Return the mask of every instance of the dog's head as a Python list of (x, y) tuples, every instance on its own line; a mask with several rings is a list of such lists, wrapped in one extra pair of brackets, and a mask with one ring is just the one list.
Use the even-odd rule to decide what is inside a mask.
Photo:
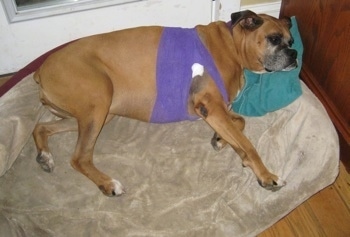
[[(291, 27), (291, 20), (288, 18), (279, 19), (263, 14), (256, 14), (248, 10), (231, 14), (231, 21), (234, 41), (240, 45), (236, 46), (245, 52), (242, 53), (243, 66), (250, 70), (257, 72), (267, 72), (285, 70), (291, 70), (297, 67), (297, 51), (290, 48), (293, 43), (293, 39), (289, 30)], [(235, 37), (239, 35), (237, 39)]]

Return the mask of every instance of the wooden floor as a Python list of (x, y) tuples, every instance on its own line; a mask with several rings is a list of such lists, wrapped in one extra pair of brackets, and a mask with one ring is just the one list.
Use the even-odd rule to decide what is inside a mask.
[(341, 162), (340, 167), (340, 173), (334, 184), (326, 188), (313, 196), (284, 218), (268, 229), (259, 235), (259, 237), (292, 237), (296, 236), (305, 237), (320, 237), (324, 236), (329, 237), (350, 237), (350, 176)]
[[(298, 236), (303, 237), (350, 237), (350, 175), (346, 170), (343, 164), (340, 162), (340, 173), (334, 184), (326, 188), (313, 196), (284, 218), (259, 235), (259, 237), (294, 237)], [(0, 86), (9, 78), (7, 77), (0, 77)]]

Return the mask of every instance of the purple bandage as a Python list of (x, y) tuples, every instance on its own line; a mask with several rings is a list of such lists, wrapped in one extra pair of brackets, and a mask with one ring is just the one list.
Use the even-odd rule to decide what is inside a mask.
[(190, 29), (166, 27), (163, 31), (158, 50), (156, 74), (157, 78), (157, 96), (151, 117), (150, 122), (155, 123), (166, 123), (187, 120), (196, 120), (199, 116), (191, 116), (188, 112), (188, 104), (189, 94), (192, 78), (192, 64), (197, 63), (203, 65), (205, 69), (214, 80), (222, 95), (225, 101), (228, 102), (228, 96), (220, 75), (210, 54), (201, 41), (197, 33), (196, 29)]

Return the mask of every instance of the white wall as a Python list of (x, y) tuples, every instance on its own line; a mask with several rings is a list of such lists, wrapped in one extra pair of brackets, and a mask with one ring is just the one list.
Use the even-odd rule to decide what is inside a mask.
[(241, 0), (217, 0), (216, 9), (212, 9), (212, 0), (149, 0), (139, 2), (96, 9), (26, 21), (14, 23), (9, 23), (5, 15), (5, 12), (2, 4), (0, 4), (0, 75), (16, 72), (17, 71), (42, 54), (55, 47), (71, 40), (85, 36), (110, 31), (142, 25), (160, 25), (171, 26), (192, 27), (198, 24), (208, 24), (212, 19), (212, 15), (215, 14), (214, 20), (221, 20), (228, 21), (232, 12), (246, 9), (247, 7), (258, 13), (262, 12), (277, 16), (279, 12), (280, 0), (263, 0), (272, 2), (270, 3), (247, 5), (240, 4)]
[(279, 17), (280, 10), (281, 4), (281, 0), (241, 0), (241, 10), (245, 10), (248, 9), (253, 11), (257, 13), (263, 13), (271, 15), (277, 18)]
[(145, 1), (97, 9), (62, 15), (38, 19), (14, 23), (10, 24), (7, 19), (2, 4), (0, 4), (0, 75), (15, 72), (45, 52), (61, 44), (80, 37), (125, 28), (143, 25), (162, 25), (171, 26), (192, 27), (197, 24), (206, 24), (210, 22), (211, 18), (211, 1), (197, 0), (148, 0)]
[(241, 5), (252, 5), (266, 3), (279, 2), (282, 0), (241, 0)]

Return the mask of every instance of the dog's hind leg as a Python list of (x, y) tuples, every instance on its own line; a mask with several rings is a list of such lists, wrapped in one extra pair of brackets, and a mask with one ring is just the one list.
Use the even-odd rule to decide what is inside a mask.
[(124, 188), (121, 183), (117, 180), (111, 178), (107, 175), (98, 170), (93, 163), (93, 153), (95, 144), (98, 136), (103, 126), (106, 122), (112, 118), (112, 114), (106, 117), (106, 113), (108, 113), (108, 108), (104, 108), (101, 104), (101, 106), (96, 106), (83, 116), (77, 118), (78, 122), (78, 139), (75, 151), (72, 157), (71, 162), (72, 167), (83, 174), (96, 184), (99, 189), (107, 196), (118, 196), (125, 193)]
[(68, 131), (77, 131), (77, 124), (75, 119), (71, 118), (63, 118), (65, 119), (56, 120), (42, 123), (38, 123), (34, 129), (33, 134), (34, 139), (37, 147), (38, 154), (36, 158), (37, 161), (40, 165), (43, 170), (47, 172), (52, 172), (54, 168), (54, 161), (48, 145), (48, 137), (56, 133)]

